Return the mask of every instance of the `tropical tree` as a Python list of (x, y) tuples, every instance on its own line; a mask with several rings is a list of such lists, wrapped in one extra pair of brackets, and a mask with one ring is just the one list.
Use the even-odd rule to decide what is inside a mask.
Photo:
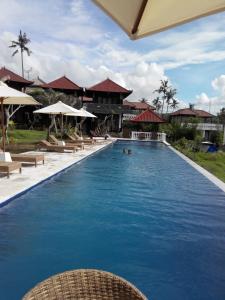
[(156, 107), (156, 111), (159, 111), (162, 105), (162, 103), (159, 97), (156, 97), (152, 102), (155, 107)]
[(171, 104), (170, 105), (173, 110), (174, 111), (177, 107), (178, 109), (179, 102), (175, 99), (173, 99)]
[(28, 43), (30, 43), (30, 39), (28, 39), (26, 33), (22, 33), (21, 29), (17, 41), (11, 41), (12, 43), (13, 44), (8, 47), (13, 48), (18, 48), (13, 52), (12, 56), (14, 56), (18, 53), (20, 52), (21, 56), (21, 61), (22, 73), (22, 77), (24, 77), (24, 66), (23, 53), (26, 52), (29, 57), (31, 53), (31, 52), (29, 48), (27, 46)]
[(219, 112), (218, 116), (220, 123), (222, 123), (225, 127), (225, 107), (224, 107), (220, 110), (220, 114)]
[(177, 91), (175, 90), (177, 89), (170, 88), (169, 89), (166, 93), (166, 100), (167, 106), (166, 113), (168, 113), (168, 109), (170, 105), (171, 106), (173, 102), (174, 101), (175, 101), (177, 100), (173, 97), (175, 96)]
[(161, 114), (163, 113), (165, 101), (166, 99), (166, 95), (169, 87), (168, 84), (168, 80), (161, 80), (161, 84), (159, 88), (154, 91), (155, 92), (157, 92), (161, 97), (162, 101), (161, 110)]
[(161, 107), (161, 114), (163, 114), (165, 104), (166, 102), (167, 106), (166, 112), (168, 113), (168, 109), (172, 104), (174, 100), (175, 102), (175, 98), (174, 98), (177, 92), (177, 90), (173, 88), (169, 84), (168, 80), (161, 80), (161, 84), (159, 88), (154, 91), (155, 92), (159, 94), (159, 98), (158, 96), (155, 100), (156, 106), (159, 102), (161, 104), (160, 109)]

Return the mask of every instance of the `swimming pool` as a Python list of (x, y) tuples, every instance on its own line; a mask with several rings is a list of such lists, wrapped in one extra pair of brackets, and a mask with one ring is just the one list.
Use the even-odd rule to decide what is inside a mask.
[[(7, 300), (20, 299), (23, 294), (38, 282), (56, 273), (75, 268), (94, 268), (106, 270), (121, 276), (132, 282), (152, 300), (225, 300), (225, 194), (164, 145), (157, 143), (135, 142), (118, 142), (23, 195), (0, 210), (0, 299)], [(131, 155), (122, 154), (124, 147), (133, 150)]]

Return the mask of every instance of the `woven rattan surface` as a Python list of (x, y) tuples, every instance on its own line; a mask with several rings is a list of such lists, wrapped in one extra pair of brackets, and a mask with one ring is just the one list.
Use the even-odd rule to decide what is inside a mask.
[(82, 269), (78, 270), (69, 271), (55, 275), (43, 281), (37, 285), (24, 296), (22, 300), (71, 300), (73, 299), (86, 300), (148, 300), (139, 290), (126, 280), (111, 273), (97, 270)]

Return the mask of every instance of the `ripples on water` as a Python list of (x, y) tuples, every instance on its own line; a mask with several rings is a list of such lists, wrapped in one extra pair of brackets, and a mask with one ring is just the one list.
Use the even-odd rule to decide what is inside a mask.
[[(55, 273), (74, 268), (95, 268), (107, 270), (122, 276), (134, 283), (152, 300), (225, 300), (225, 294), (225, 223), (225, 194), (163, 145), (154, 143), (130, 143), (120, 142), (75, 166), (62, 174), (48, 181), (19, 198), (0, 210), (0, 268), (1, 272), (0, 285), (0, 299), (7, 300), (19, 299), (34, 284)], [(124, 148), (132, 149), (132, 155), (122, 154)]]

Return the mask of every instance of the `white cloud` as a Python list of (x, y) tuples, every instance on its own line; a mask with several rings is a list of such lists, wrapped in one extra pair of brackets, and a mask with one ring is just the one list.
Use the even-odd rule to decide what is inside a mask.
[(222, 96), (225, 96), (225, 75), (221, 75), (220, 77), (216, 78), (212, 81), (212, 86), (214, 89), (215, 90), (221, 93)]
[(219, 94), (211, 97), (207, 95), (207, 94), (203, 92), (199, 95), (196, 96), (196, 105), (200, 108), (204, 109), (209, 110), (213, 113), (215, 113), (219, 111), (222, 107), (225, 107), (225, 75), (221, 74), (223, 75), (221, 75), (213, 80), (212, 81), (211, 83), (214, 90), (214, 91), (218, 93)]

